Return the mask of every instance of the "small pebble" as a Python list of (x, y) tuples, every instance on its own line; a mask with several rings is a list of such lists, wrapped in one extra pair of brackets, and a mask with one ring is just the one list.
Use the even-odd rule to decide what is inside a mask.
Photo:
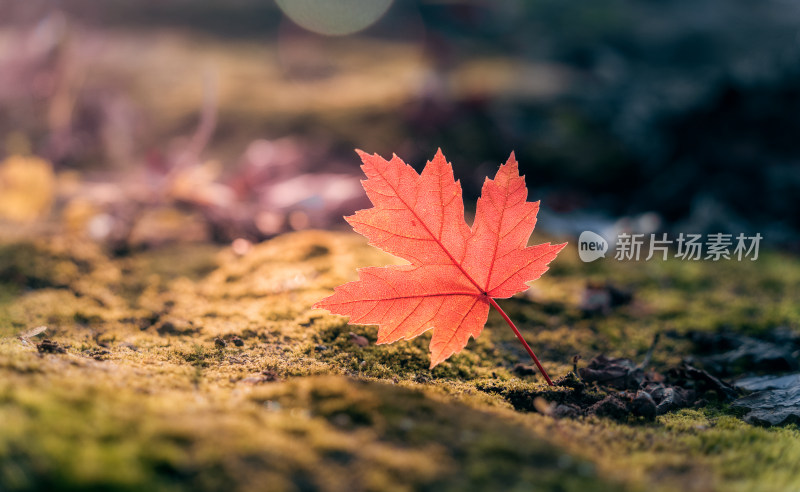
[(350, 342), (360, 347), (365, 347), (369, 345), (369, 340), (365, 337), (357, 334), (353, 332), (349, 332)]

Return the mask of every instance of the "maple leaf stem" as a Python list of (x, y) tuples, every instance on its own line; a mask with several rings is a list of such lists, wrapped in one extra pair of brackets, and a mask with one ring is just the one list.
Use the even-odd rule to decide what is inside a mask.
[(493, 298), (486, 296), (489, 302), (494, 308), (498, 310), (501, 315), (514, 332), (534, 362), (544, 378), (550, 386), (554, 386), (554, 384), (534, 353), (510, 318), (496, 302)]

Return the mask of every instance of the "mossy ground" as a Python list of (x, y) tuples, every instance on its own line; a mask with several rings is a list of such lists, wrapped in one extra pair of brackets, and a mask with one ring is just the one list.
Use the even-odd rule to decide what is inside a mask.
[[(375, 346), (376, 328), (346, 325), (346, 320), (309, 307), (338, 284), (355, 278), (356, 267), (394, 262), (353, 234), (309, 231), (278, 237), (238, 257), (230, 249), (205, 246), (175, 246), (112, 259), (91, 243), (67, 236), (0, 244), (0, 490), (513, 490), (797, 490), (800, 486), (800, 432), (796, 426), (773, 429), (751, 427), (724, 405), (672, 412), (652, 422), (632, 420), (624, 424), (601, 419), (561, 420), (516, 409), (509, 395), (541, 394), (546, 385), (534, 376), (517, 377), (511, 368), (528, 357), (497, 313), (490, 314), (486, 330), (462, 352), (430, 371), (426, 336), (385, 346)], [(608, 259), (585, 265), (567, 248), (525, 295), (501, 302), (553, 376), (566, 375), (576, 353), (588, 358), (599, 353), (641, 359), (657, 333), (664, 333), (652, 359), (656, 368), (677, 363), (692, 350), (683, 333), (725, 329), (757, 335), (779, 326), (800, 328), (800, 261), (786, 254), (762, 252), (758, 261), (684, 262), (677, 260), (628, 263)], [(605, 315), (586, 316), (578, 306), (586, 280), (610, 281), (634, 291), (634, 301)], [(48, 326), (44, 335), (66, 348), (66, 353), (43, 353), (15, 336), (39, 324)], [(350, 331), (371, 341), (365, 348), (351, 341)]]

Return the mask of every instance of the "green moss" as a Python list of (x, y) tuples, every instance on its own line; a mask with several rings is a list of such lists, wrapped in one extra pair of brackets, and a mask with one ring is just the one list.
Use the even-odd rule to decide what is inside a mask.
[(617, 460), (624, 460), (631, 475), (665, 477), (666, 488), (681, 487), (691, 490), (718, 490), (755, 491), (796, 490), (800, 483), (795, 464), (800, 457), (799, 432), (796, 426), (768, 429), (750, 426), (738, 418), (728, 414), (726, 408), (708, 408), (699, 410), (683, 410), (660, 417), (657, 423), (633, 428), (605, 421), (593, 427), (595, 432), (601, 429), (598, 435), (617, 439), (601, 444), (615, 455), (602, 466), (615, 467)]
[[(269, 484), (271, 490), (617, 490), (627, 487), (655, 490), (795, 490), (799, 485), (792, 467), (799, 459), (798, 428), (754, 429), (725, 407), (685, 410), (660, 417), (656, 422), (616, 423), (598, 419), (556, 421), (533, 412), (536, 397), (555, 403), (568, 397), (568, 388), (549, 389), (535, 376), (517, 377), (511, 369), (528, 357), (502, 319), (493, 312), (483, 333), (460, 353), (430, 371), (428, 349), (430, 335), (377, 347), (375, 327), (355, 326), (310, 306), (340, 283), (354, 279), (357, 267), (395, 262), (351, 234), (310, 232), (281, 236), (240, 257), (230, 251), (203, 246), (151, 251), (113, 259), (92, 245), (61, 239), (0, 246), (0, 318), (0, 484), (9, 490), (254, 490)], [(792, 257), (764, 251), (758, 262), (597, 262), (585, 266), (569, 248), (527, 294), (500, 301), (554, 377), (568, 373), (575, 353), (588, 358), (598, 353), (641, 359), (656, 333), (726, 329), (757, 335), (779, 326), (800, 327), (800, 262)], [(603, 315), (585, 315), (578, 305), (587, 278), (631, 288), (634, 300)], [(48, 326), (46, 336), (67, 347), (66, 354), (41, 354), (13, 336), (41, 323)], [(658, 369), (677, 362), (691, 349), (685, 337), (663, 337), (652, 361)], [(364, 348), (352, 342), (351, 331), (371, 341)]]
[[(430, 485), (442, 490), (481, 490), (498, 487), (505, 490), (592, 490), (610, 486), (598, 480), (594, 469), (588, 462), (562, 458), (563, 452), (526, 430), (502, 418), (503, 413), (481, 410), (432, 398), (421, 392), (384, 384), (351, 381), (341, 378), (323, 378), (297, 381), (252, 394), (255, 400), (278, 404), (279, 408), (309, 412), (309, 418), (321, 417), (335, 427), (355, 432), (375, 432), (388, 444), (402, 448), (425, 450), (414, 459), (420, 461), (417, 466), (427, 468), (433, 458), (441, 465), (431, 477)], [(397, 481), (408, 482), (409, 478), (402, 475), (402, 468), (414, 464), (410, 460), (391, 477), (396, 486)], [(414, 489), (424, 486), (425, 480), (409, 484)], [(386, 463), (395, 468), (398, 463)]]

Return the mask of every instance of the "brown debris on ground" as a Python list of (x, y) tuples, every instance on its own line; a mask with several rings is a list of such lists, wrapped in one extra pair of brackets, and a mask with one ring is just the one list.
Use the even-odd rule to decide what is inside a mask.
[[(645, 372), (642, 365), (637, 365), (628, 359), (608, 357), (601, 355), (592, 359), (586, 367), (579, 369), (577, 374), (572, 372), (556, 381), (556, 386), (567, 390), (557, 388), (525, 393), (505, 393), (505, 397), (519, 410), (534, 411), (558, 418), (573, 418), (589, 416), (605, 417), (624, 422), (630, 419), (642, 418), (651, 421), (660, 415), (683, 408), (694, 408), (706, 405), (709, 401), (730, 402), (740, 394), (735, 388), (704, 371), (685, 364), (662, 373), (650, 370)], [(543, 405), (540, 400), (544, 400), (547, 404)]]
[(62, 354), (66, 353), (66, 348), (62, 346), (57, 342), (49, 339), (43, 339), (40, 343), (36, 344), (37, 349), (39, 353), (58, 353)]

